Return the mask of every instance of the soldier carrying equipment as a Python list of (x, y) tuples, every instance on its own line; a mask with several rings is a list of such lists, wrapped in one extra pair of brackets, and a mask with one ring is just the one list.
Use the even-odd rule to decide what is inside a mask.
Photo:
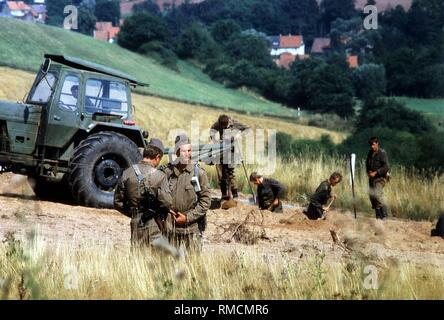
[(145, 245), (152, 244), (154, 240), (161, 238), (165, 232), (164, 221), (166, 214), (171, 207), (172, 200), (166, 175), (161, 171), (156, 169), (163, 155), (163, 145), (160, 140), (153, 138), (144, 151), (144, 160), (124, 171), (121, 178), (118, 183), (114, 199), (114, 205), (117, 210), (131, 218), (131, 239), (132, 245)]

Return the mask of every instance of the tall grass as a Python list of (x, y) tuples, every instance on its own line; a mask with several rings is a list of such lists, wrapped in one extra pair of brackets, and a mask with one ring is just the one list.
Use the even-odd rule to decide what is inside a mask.
[[(288, 186), (287, 200), (307, 203), (309, 195), (313, 193), (321, 181), (328, 179), (331, 173), (335, 171), (341, 172), (344, 178), (342, 182), (333, 189), (333, 193), (337, 194), (338, 198), (333, 206), (346, 212), (353, 209), (353, 201), (348, 167), (345, 160), (338, 157), (322, 156), (317, 157), (304, 154), (294, 158), (287, 162), (277, 159), (276, 171), (271, 176)], [(417, 220), (434, 220), (439, 213), (444, 211), (444, 177), (435, 176), (427, 177), (419, 173), (411, 173), (405, 168), (401, 166), (394, 166), (391, 171), (391, 181), (385, 186), (385, 197), (392, 216), (399, 218), (405, 218)], [(359, 212), (373, 214), (368, 196), (368, 180), (362, 160), (357, 166), (355, 183), (356, 205)], [(236, 169), (238, 185), (245, 192), (250, 192), (241, 166)], [(215, 170), (210, 167), (209, 172), (215, 186), (217, 178)], [(248, 166), (248, 171), (257, 170), (256, 166)]]
[(4, 280), (0, 292), (2, 299), (444, 299), (444, 276), (443, 269), (428, 267), (423, 268), (412, 265), (394, 265), (385, 261), (376, 263), (377, 277), (372, 283), (376, 286), (372, 289), (366, 285), (365, 267), (373, 262), (353, 259), (339, 263), (327, 262), (322, 254), (312, 255), (297, 263), (285, 255), (272, 257), (256, 251), (234, 251), (230, 253), (212, 250), (178, 259), (149, 251), (133, 252), (127, 247), (117, 249), (113, 246), (83, 248), (79, 249), (67, 243), (62, 243), (50, 248), (37, 236), (23, 243), (11, 237), (0, 245), (0, 278)]

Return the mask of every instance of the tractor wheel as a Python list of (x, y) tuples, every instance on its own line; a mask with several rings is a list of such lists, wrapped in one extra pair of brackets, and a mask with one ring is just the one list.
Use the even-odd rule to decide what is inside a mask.
[(136, 144), (125, 136), (114, 132), (101, 132), (94, 134), (82, 141), (76, 149), (70, 162), (70, 174), (69, 181), (71, 186), (74, 199), (81, 205), (99, 208), (113, 208), (114, 191), (119, 179), (126, 168), (140, 161), (142, 157)]

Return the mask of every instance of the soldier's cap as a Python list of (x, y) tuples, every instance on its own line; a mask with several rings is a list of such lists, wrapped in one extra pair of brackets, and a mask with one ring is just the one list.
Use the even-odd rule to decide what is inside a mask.
[(165, 149), (163, 144), (161, 140), (157, 138), (152, 138), (148, 144), (148, 146), (156, 147), (157, 148), (158, 148), (163, 154)]
[(176, 135), (175, 142), (175, 150), (177, 151), (181, 146), (191, 144), (191, 142), (187, 135), (185, 134), (181, 134), (177, 136)]

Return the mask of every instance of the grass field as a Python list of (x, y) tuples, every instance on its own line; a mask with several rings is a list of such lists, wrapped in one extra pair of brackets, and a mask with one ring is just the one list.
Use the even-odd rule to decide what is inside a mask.
[(146, 93), (173, 98), (183, 101), (202, 104), (247, 112), (262, 113), (291, 117), (295, 115), (295, 111), (239, 90), (226, 89), (223, 85), (213, 81), (197, 68), (184, 62), (179, 63), (180, 73), (167, 69), (145, 56), (139, 55), (112, 44), (102, 42), (81, 34), (54, 27), (18, 21), (14, 19), (0, 18), (0, 65), (8, 66), (24, 70), (37, 71), (42, 61), (45, 53), (69, 55), (77, 57), (115, 68), (134, 76), (140, 81), (150, 83), (149, 89), (139, 89)]
[(282, 256), (267, 259), (261, 252), (234, 252), (230, 254), (218, 251), (207, 252), (200, 255), (192, 255), (180, 259), (148, 252), (133, 253), (128, 249), (111, 246), (80, 248), (61, 243), (56, 248), (47, 246), (39, 237), (32, 236), (24, 243), (10, 236), (0, 245), (0, 277), (3, 281), (0, 291), (0, 299), (165, 299), (321, 299), (444, 299), (444, 275), (442, 269), (430, 267), (420, 267), (410, 264), (398, 264), (385, 260), (376, 262), (378, 274), (377, 287), (369, 287), (366, 283), (365, 266), (372, 262), (359, 259), (337, 263), (326, 262), (322, 254), (314, 253), (303, 262), (297, 263)]
[(397, 99), (405, 103), (408, 108), (424, 113), (440, 130), (444, 130), (444, 99), (424, 99), (404, 97), (398, 97)]

